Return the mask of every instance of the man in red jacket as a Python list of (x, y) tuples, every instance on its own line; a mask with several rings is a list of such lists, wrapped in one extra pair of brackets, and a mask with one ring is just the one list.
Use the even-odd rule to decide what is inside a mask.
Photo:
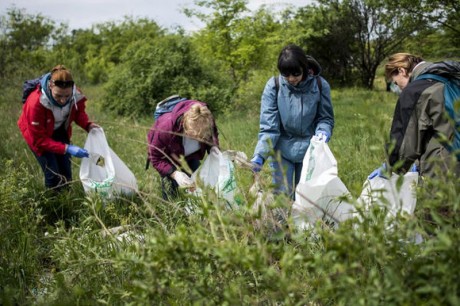
[(20, 117), (18, 121), (18, 125), (25, 140), (37, 159), (44, 173), (46, 187), (58, 190), (64, 185), (72, 180), (70, 155), (80, 158), (88, 157), (88, 152), (80, 147), (70, 144), (72, 129), (71, 123), (75, 121), (78, 125), (87, 131), (99, 126), (89, 120), (85, 110), (86, 98), (75, 85), (71, 72), (62, 65), (58, 65), (42, 77), (39, 84), (33, 92), (27, 97)]
[(149, 146), (148, 150), (150, 163), (158, 171), (162, 178), (162, 196), (166, 200), (177, 195), (177, 191), (178, 187), (191, 187), (193, 183), (188, 172), (181, 167), (180, 159), (184, 158), (187, 163), (189, 168), (194, 172), (198, 167), (206, 152), (209, 152), (212, 146), (218, 146), (218, 134), (214, 119), (210, 111), (205, 103), (199, 101), (189, 100), (185, 100), (178, 103), (171, 112), (164, 114), (156, 120), (148, 135)]

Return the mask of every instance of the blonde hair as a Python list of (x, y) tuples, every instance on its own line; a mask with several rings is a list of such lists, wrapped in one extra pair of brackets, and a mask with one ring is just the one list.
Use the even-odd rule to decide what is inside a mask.
[(192, 138), (195, 138), (199, 140), (210, 141), (213, 135), (213, 117), (211, 112), (206, 106), (196, 103), (191, 106), (189, 110), (184, 113), (183, 120), (184, 134)]
[(397, 53), (390, 56), (388, 62), (385, 66), (385, 78), (390, 81), (392, 76), (398, 73), (398, 68), (404, 68), (408, 73), (412, 72), (412, 71), (417, 64), (423, 61), (423, 58), (407, 53)]
[(56, 65), (51, 71), (51, 80), (56, 81), (73, 81), (73, 78), (71, 72), (63, 65)]

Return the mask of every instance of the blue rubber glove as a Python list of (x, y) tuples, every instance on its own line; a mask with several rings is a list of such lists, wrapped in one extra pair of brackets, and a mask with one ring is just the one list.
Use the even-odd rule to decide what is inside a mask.
[(326, 132), (322, 130), (318, 130), (318, 132), (317, 130), (315, 136), (317, 136), (319, 140), (324, 142), (328, 142), (330, 138), (330, 135)]
[(252, 171), (256, 173), (261, 171), (264, 161), (262, 157), (260, 155), (256, 154), (252, 159), (251, 161), (252, 165)]
[(409, 171), (410, 172), (419, 172), (418, 166), (414, 163), (411, 167)]
[(383, 163), (382, 166), (377, 169), (376, 169), (368, 176), (368, 180), (370, 180), (376, 177), (381, 177), (387, 179), (387, 178), (384, 173), (385, 173), (387, 169), (386, 164), (387, 163)]
[(77, 146), (68, 144), (66, 152), (73, 156), (80, 158), (87, 157), (89, 157), (88, 151)]

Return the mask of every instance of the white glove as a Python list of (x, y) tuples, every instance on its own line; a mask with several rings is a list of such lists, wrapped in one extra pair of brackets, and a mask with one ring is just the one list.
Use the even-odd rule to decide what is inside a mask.
[(175, 171), (169, 176), (176, 181), (180, 188), (181, 187), (192, 187), (194, 184), (193, 180), (185, 173), (180, 171)]

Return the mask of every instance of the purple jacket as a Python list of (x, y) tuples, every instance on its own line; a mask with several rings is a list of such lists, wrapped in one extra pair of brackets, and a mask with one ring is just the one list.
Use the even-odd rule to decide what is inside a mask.
[[(148, 149), (148, 155), (150, 162), (155, 169), (159, 172), (161, 176), (167, 176), (174, 172), (180, 166), (180, 158), (184, 155), (183, 138), (183, 126), (182, 119), (185, 112), (189, 110), (192, 105), (196, 103), (207, 106), (206, 103), (193, 100), (186, 100), (176, 105), (171, 113), (166, 113), (157, 119), (148, 134), (147, 139), (149, 144)], [(186, 157), (185, 160), (202, 160), (206, 152), (209, 152), (211, 147), (209, 144), (201, 143), (201, 148), (196, 152)], [(214, 121), (214, 127), (213, 144), (218, 146), (218, 134), (216, 125)]]

